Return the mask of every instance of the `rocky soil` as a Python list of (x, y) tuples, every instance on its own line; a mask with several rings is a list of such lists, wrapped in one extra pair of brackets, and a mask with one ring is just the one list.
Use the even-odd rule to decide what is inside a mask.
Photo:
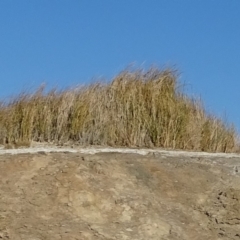
[(145, 240), (149, 239), (156, 240), (203, 240), (207, 239), (216, 240), (240, 240), (240, 174), (237, 169), (240, 164), (240, 157), (195, 156), (183, 155), (170, 156), (160, 153), (150, 153), (144, 156), (138, 154), (124, 153), (98, 153), (93, 155), (76, 152), (52, 153), (39, 152), (30, 154), (25, 153), (14, 155), (8, 154), (0, 155), (0, 239), (9, 240), (101, 240)]

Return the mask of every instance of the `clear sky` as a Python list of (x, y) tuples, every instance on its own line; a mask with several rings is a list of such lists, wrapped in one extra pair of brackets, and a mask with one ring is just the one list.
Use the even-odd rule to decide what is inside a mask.
[(190, 92), (202, 98), (207, 108), (220, 116), (227, 115), (227, 119), (235, 124), (240, 129), (240, 4), (240, 0), (80, 0), (0, 0), (0, 99), (18, 93), (24, 89), (34, 88), (45, 82), (50, 87), (54, 86), (65, 87), (88, 82), (97, 77), (104, 77), (108, 79), (133, 63), (137, 66), (146, 68), (152, 64), (159, 67), (172, 66), (179, 70), (181, 82), (185, 83)]

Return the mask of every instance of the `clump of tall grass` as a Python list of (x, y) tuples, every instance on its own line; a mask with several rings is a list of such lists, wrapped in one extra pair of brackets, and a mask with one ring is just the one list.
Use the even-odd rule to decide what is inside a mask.
[(123, 71), (109, 83), (98, 82), (84, 87), (79, 87), (60, 91), (54, 89), (46, 93), (43, 86), (33, 93), (22, 93), (7, 103), (0, 103), (0, 142), (7, 144), (12, 142), (17, 144), (33, 141), (62, 143), (72, 141), (84, 145), (136, 146), (143, 147), (157, 147), (200, 151), (221, 152), (232, 152), (236, 150), (236, 133), (233, 127), (206, 112), (200, 102), (185, 95), (180, 89), (175, 72), (170, 70), (151, 69), (147, 71)]

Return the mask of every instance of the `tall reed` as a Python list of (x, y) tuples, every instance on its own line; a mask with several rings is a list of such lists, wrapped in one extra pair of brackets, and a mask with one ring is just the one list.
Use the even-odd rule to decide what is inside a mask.
[(22, 93), (7, 103), (0, 103), (0, 142), (7, 144), (12, 142), (18, 144), (34, 141), (62, 143), (72, 141), (84, 145), (100, 145), (142, 147), (158, 147), (199, 151), (222, 152), (233, 152), (237, 150), (236, 133), (234, 128), (223, 121), (207, 113), (200, 101), (188, 97), (180, 90), (175, 71), (169, 70), (148, 69), (148, 71), (139, 70), (122, 72), (109, 83), (98, 82), (84, 87), (78, 87), (61, 91), (54, 89), (46, 93), (43, 86), (33, 93)]

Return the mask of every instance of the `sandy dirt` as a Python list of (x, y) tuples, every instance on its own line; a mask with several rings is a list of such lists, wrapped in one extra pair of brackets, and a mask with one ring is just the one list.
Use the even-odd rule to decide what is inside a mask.
[(123, 152), (115, 150), (102, 152), (73, 149), (63, 149), (59, 152), (52, 152), (45, 149), (36, 149), (34, 150), (0, 150), (0, 239), (9, 240), (93, 240), (97, 239), (118, 240), (145, 240), (149, 239), (158, 240), (203, 240), (208, 239), (215, 240), (240, 240), (240, 155), (173, 152), (163, 151), (139, 151), (131, 150)]

